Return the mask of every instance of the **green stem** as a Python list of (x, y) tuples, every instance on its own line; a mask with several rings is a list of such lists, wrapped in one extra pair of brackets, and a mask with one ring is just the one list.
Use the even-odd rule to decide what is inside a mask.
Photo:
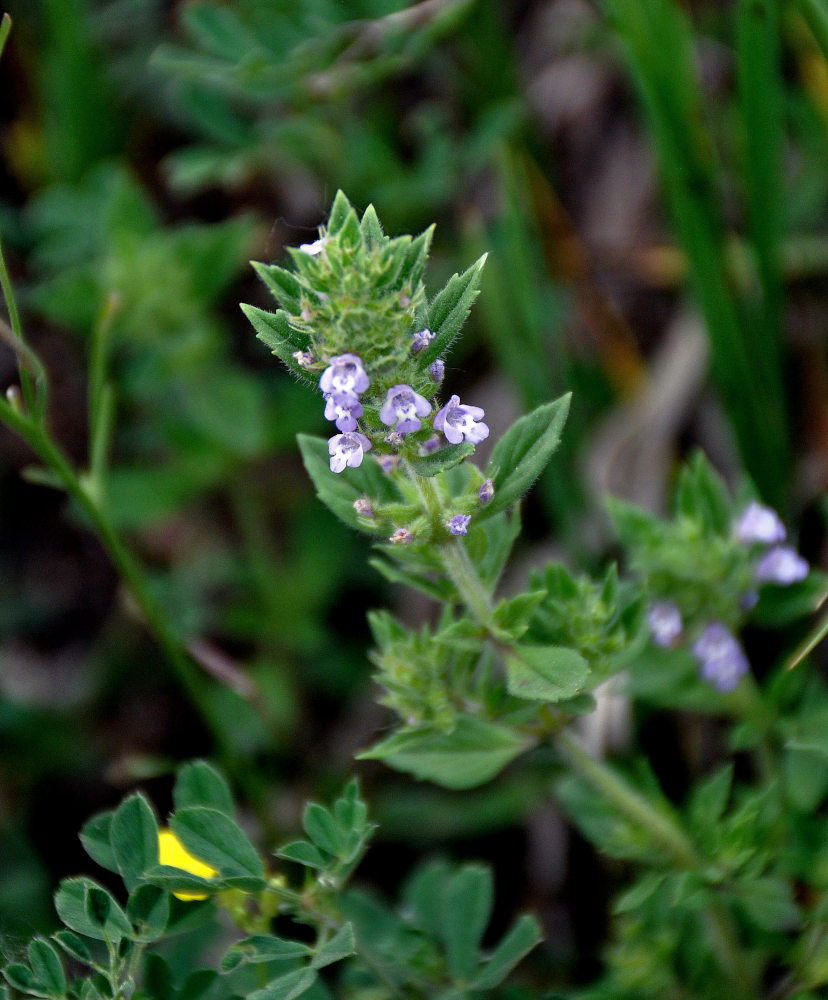
[(228, 740), (207, 696), (203, 676), (185, 651), (179, 638), (169, 623), (149, 587), (142, 569), (119, 536), (100, 503), (73, 469), (69, 461), (44, 428), (17, 410), (4, 399), (0, 399), (0, 418), (24, 439), (47, 467), (51, 469), (69, 496), (76, 502), (91, 524), (106, 552), (131, 593), (149, 629), (156, 638), (182, 687), (211, 730), (225, 762), (230, 765), (235, 756), (232, 745)]
[[(490, 594), (481, 581), (469, 558), (462, 540), (458, 536), (440, 545), (439, 549), (446, 575), (456, 587), (464, 603), (478, 623), (488, 630), (492, 624), (492, 608)], [(444, 519), (445, 515), (439, 494), (430, 478), (420, 476), (406, 463), (405, 467), (410, 481), (417, 491), (424, 511), (434, 524), (438, 524)]]
[[(566, 728), (556, 735), (557, 745), (574, 769), (629, 819), (648, 833), (652, 839), (660, 845), (678, 868), (695, 871), (704, 879), (706, 863), (689, 838), (676, 821), (658, 809), (605, 763), (589, 754)], [(751, 987), (754, 978), (745, 963), (730, 915), (720, 899), (714, 898), (704, 915), (713, 947), (716, 952), (721, 966), (738, 990), (738, 995), (748, 998), (756, 995)]]
[(27, 368), (26, 362), (31, 363), (34, 357), (38, 368), (40, 363), (29, 349), (26, 343), (14, 292), (3, 254), (2, 246), (0, 243), (0, 286), (7, 308), (12, 331), (17, 344), (12, 345), (18, 358), (18, 366), (21, 388), (27, 410), (32, 413), (37, 412), (37, 405), (35, 389), (30, 373)]

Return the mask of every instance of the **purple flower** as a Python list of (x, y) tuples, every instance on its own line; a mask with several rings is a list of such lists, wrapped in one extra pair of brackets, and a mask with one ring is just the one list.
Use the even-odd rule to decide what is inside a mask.
[(388, 390), (386, 399), (380, 411), (380, 418), (386, 425), (396, 425), (395, 430), (402, 435), (419, 430), (422, 425), (419, 418), (428, 415), (431, 411), (431, 406), (425, 398), (417, 393), (409, 385), (401, 384), (393, 386)]
[(492, 478), (486, 478), (478, 490), (478, 497), (481, 504), (488, 504), (493, 497), (495, 492)]
[(713, 622), (707, 626), (693, 647), (693, 653), (699, 661), (702, 677), (713, 684), (720, 692), (726, 693), (735, 690), (742, 676), (748, 672), (749, 665), (741, 645), (725, 625), (719, 622)]
[(421, 444), (420, 451), (422, 455), (428, 455), (432, 454), (440, 448), (441, 441), (437, 434), (431, 436)]
[(363, 407), (356, 396), (349, 393), (329, 393), (325, 394), (326, 404), (324, 413), (325, 419), (334, 421), (337, 428), (343, 432), (350, 432), (356, 429), (357, 419), (363, 415)]
[(484, 410), (479, 407), (461, 404), (457, 395), (452, 395), (449, 401), (435, 416), (433, 423), (435, 429), (442, 431), (449, 442), (453, 444), (459, 444), (464, 438), (473, 443), (479, 443), (489, 435), (489, 427), (480, 421), (484, 414)]
[(680, 611), (677, 605), (671, 601), (656, 601), (649, 608), (647, 614), (648, 625), (653, 642), (661, 648), (668, 648), (672, 646), (683, 630), (683, 623)]
[(459, 514), (455, 515), (445, 522), (449, 530), (452, 535), (459, 536), (467, 534), (468, 525), (471, 519), (471, 515), (463, 515)]
[(431, 377), (435, 384), (440, 384), (444, 378), (445, 370), (445, 363), (443, 359), (438, 358), (431, 364), (429, 369)]
[(792, 548), (785, 546), (775, 546), (766, 552), (759, 561), (755, 569), (755, 580), (760, 583), (775, 583), (781, 585), (788, 585), (803, 580), (808, 576), (810, 569), (808, 562), (803, 558)]
[(319, 385), (324, 394), (333, 393), (343, 393), (353, 395), (358, 395), (366, 390), (370, 383), (360, 358), (354, 354), (344, 354), (330, 359), (329, 365), (323, 372), (320, 378)]
[(393, 534), (389, 537), (389, 541), (394, 544), (409, 544), (413, 539), (413, 533), (407, 528), (403, 527), (395, 530)]
[(744, 544), (778, 544), (786, 539), (786, 529), (780, 518), (774, 510), (753, 500), (741, 514), (735, 525), (735, 533), (738, 540)]
[(341, 473), (345, 467), (357, 467), (361, 465), (365, 453), (372, 448), (371, 443), (365, 435), (358, 433), (347, 432), (333, 436), (328, 442), (328, 448), (330, 456), (330, 467), (332, 472)]
[(411, 350), (412, 354), (417, 354), (426, 348), (436, 335), (426, 328), (412, 334), (413, 340)]

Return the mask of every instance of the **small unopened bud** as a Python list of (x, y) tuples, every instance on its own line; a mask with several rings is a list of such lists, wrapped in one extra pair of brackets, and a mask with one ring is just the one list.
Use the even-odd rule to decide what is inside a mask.
[(409, 295), (403, 294), (400, 298), (400, 304), (403, 308), (407, 308), (411, 303), (411, 299)]
[(437, 384), (441, 383), (444, 377), (445, 369), (445, 363), (443, 359), (437, 358), (431, 365), (429, 370), (433, 381)]
[(404, 436), (400, 433), (396, 431), (391, 431), (384, 439), (384, 441), (393, 447), (398, 448), (402, 446), (404, 441)]
[(395, 530), (393, 534), (389, 537), (389, 541), (394, 544), (409, 544), (413, 539), (413, 533), (407, 528), (402, 527)]
[(400, 460), (399, 456), (395, 455), (378, 455), (377, 460), (383, 472), (389, 475), (396, 468)]
[(421, 453), (424, 455), (429, 455), (435, 452), (440, 446), (440, 437), (437, 435), (433, 435), (421, 444)]
[(298, 351), (293, 352), (292, 356), (302, 368), (308, 369), (314, 364), (315, 360), (313, 355), (311, 352)]
[(478, 496), (481, 504), (487, 504), (493, 498), (495, 491), (492, 478), (487, 478), (481, 485), (478, 492)]
[(375, 512), (370, 500), (366, 497), (360, 497), (353, 501), (353, 507), (357, 514), (362, 517), (371, 518), (375, 517)]
[(417, 354), (426, 348), (436, 335), (426, 328), (414, 333), (412, 343), (411, 350), (412, 354)]
[(302, 319), (306, 322), (310, 322), (312, 318), (312, 313), (308, 305), (303, 305), (302, 309), (300, 314)]
[(23, 405), (21, 391), (18, 385), (11, 385), (6, 390), (5, 394), (7, 402), (16, 413), (22, 414), (23, 410)]

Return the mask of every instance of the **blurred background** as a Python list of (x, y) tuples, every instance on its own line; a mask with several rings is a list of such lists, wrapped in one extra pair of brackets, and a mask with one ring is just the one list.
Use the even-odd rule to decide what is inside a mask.
[[(743, 3), (659, 0), (320, 0), (5, 0), (14, 25), (0, 65), (0, 233), (30, 342), (51, 372), (53, 434), (79, 467), (87, 465), (88, 356), (105, 337), (116, 417), (106, 489), (109, 516), (136, 555), (171, 624), (202, 672), (213, 726), (195, 709), (93, 533), (65, 494), (34, 481), (31, 452), (4, 427), (0, 440), (0, 935), (26, 934), (52, 925), (50, 894), (59, 877), (91, 868), (75, 835), (83, 822), (140, 781), (164, 812), (176, 763), (201, 754), (222, 762), (263, 844), (295, 828), (305, 799), (331, 797), (354, 768), (352, 758), (388, 721), (373, 699), (365, 610), (387, 602), (412, 621), (430, 610), (385, 584), (367, 564), (366, 547), (315, 500), (295, 445), (296, 432), (325, 433), (317, 396), (296, 384), (254, 336), (237, 303), (273, 306), (247, 261), (283, 259), (283, 247), (313, 240), (339, 187), (360, 211), (372, 202), (391, 236), (437, 224), (429, 292), (488, 249), (482, 294), (448, 367), (445, 387), (483, 405), (495, 439), (520, 412), (571, 389), (575, 396), (563, 447), (524, 507), (526, 531), (515, 574), (556, 555), (580, 571), (597, 569), (614, 552), (600, 498), (608, 491), (664, 512), (675, 464), (699, 445), (732, 484), (744, 473), (795, 528), (803, 555), (824, 566), (828, 422), (825, 316), (828, 266), (828, 29), (815, 2)], [(624, 872), (596, 857), (563, 822), (549, 794), (549, 763), (539, 759), (472, 793), (450, 794), (366, 764), (357, 768), (382, 827), (365, 876), (390, 888), (423, 850), (496, 860), (503, 927), (517, 907), (533, 907), (545, 921), (554, 976), (581, 979), (595, 972), (607, 899)], [(643, 716), (628, 741), (669, 747), (679, 776), (703, 765), (663, 718)], [(2, 388), (17, 380), (13, 352), (0, 344)]]

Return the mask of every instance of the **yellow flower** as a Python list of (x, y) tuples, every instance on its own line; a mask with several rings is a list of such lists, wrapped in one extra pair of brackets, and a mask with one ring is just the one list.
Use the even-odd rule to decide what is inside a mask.
[[(210, 878), (215, 876), (219, 873), (206, 863), (190, 854), (173, 831), (167, 828), (160, 828), (159, 833), (159, 864), (174, 867), (190, 874), (204, 878)], [(207, 899), (207, 894), (184, 892), (174, 892), (175, 897), (186, 901)]]

